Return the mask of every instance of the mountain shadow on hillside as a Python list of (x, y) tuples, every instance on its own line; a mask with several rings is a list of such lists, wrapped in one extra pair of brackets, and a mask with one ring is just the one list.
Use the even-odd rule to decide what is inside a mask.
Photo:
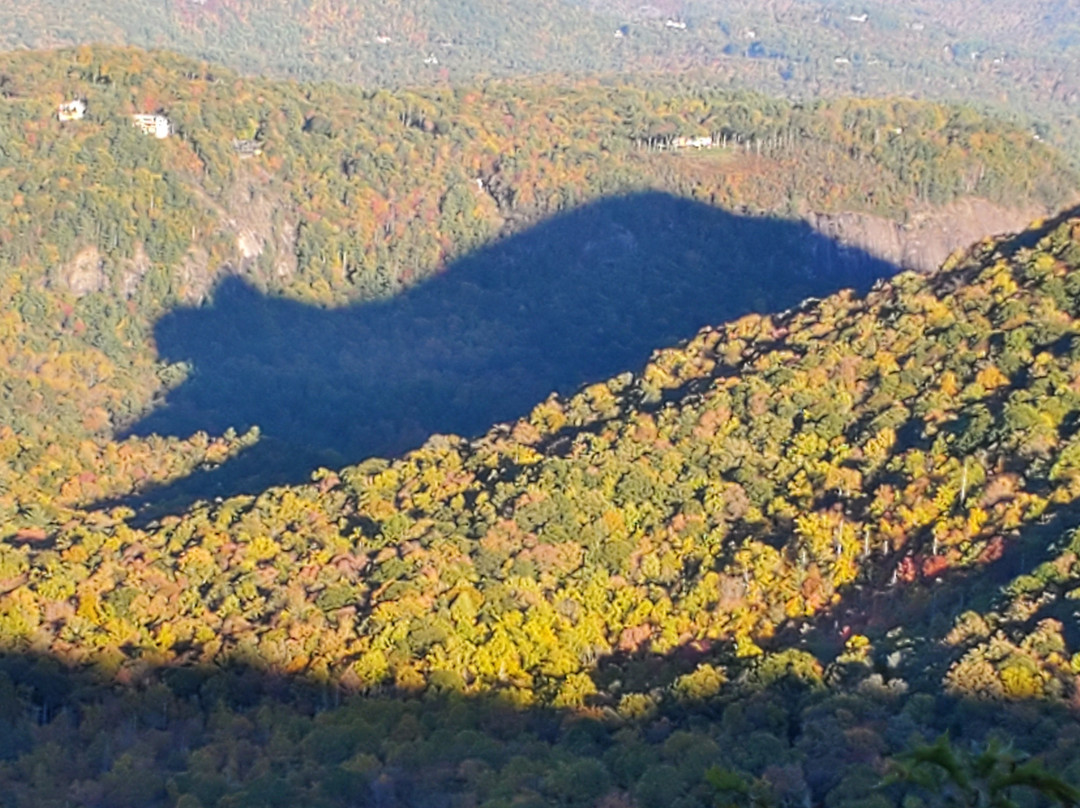
[(584, 384), (641, 368), (653, 350), (685, 340), (706, 324), (722, 322), (753, 311), (775, 312), (844, 287), (865, 288), (897, 267), (820, 235), (804, 223), (732, 213), (658, 192), (604, 199), (553, 218), (463, 257), (441, 274), (391, 299), (330, 310), (262, 293), (235, 276), (221, 282), (207, 305), (174, 310), (156, 323), (155, 338), (162, 359), (191, 363), (190, 376), (129, 433), (187, 436), (201, 429), (213, 434), (259, 426), (260, 442), (220, 467), (145, 493), (127, 502), (145, 514), (183, 507), (196, 498), (259, 492), (270, 485), (306, 482), (314, 468), (347, 465), (373, 455), (394, 455), (418, 446), (434, 432), (476, 436), (495, 423), (520, 417), (554, 391), (567, 395)]

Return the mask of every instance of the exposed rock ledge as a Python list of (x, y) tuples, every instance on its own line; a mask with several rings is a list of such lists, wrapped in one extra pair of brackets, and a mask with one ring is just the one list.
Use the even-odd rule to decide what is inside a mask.
[(814, 230), (845, 247), (858, 249), (901, 268), (932, 273), (954, 252), (991, 236), (1024, 230), (1033, 220), (1049, 215), (1049, 211), (1035, 206), (1019, 208), (1007, 207), (978, 198), (964, 198), (938, 208), (925, 208), (912, 213), (904, 223), (868, 214), (851, 212), (807, 214), (804, 218)]

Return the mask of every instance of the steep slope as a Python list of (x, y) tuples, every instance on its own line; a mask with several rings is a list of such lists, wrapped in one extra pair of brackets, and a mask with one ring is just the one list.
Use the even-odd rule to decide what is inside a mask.
[[(702, 333), (683, 347), (661, 351), (639, 376), (598, 384), (567, 400), (551, 398), (528, 417), (472, 443), (441, 437), (399, 461), (374, 461), (322, 476), (318, 486), (278, 489), (194, 511), (141, 534), (116, 523), (92, 539), (81, 519), (50, 537), (62, 545), (95, 547), (94, 574), (67, 593), (83, 606), (82, 627), (105, 644), (150, 650), (162, 630), (194, 660), (229, 652), (231, 634), (258, 649), (295, 620), (323, 629), (351, 614), (341, 648), (324, 637), (315, 655), (280, 639), (257, 655), (290, 668), (320, 662), (369, 684), (449, 666), (477, 688), (509, 683), (535, 693), (621, 646), (665, 652), (683, 643), (728, 639), (747, 655), (784, 620), (815, 614), (855, 580), (932, 575), (985, 562), (1007, 533), (1071, 503), (1072, 414), (1080, 405), (1073, 389), (1075, 223), (1067, 219), (1033, 250), (994, 243), (930, 280), (907, 274), (861, 298), (845, 293), (777, 317), (752, 316)], [(158, 622), (133, 623), (102, 605), (112, 588), (144, 590), (140, 569), (177, 580), (176, 605), (201, 592), (180, 614), (164, 603)], [(548, 613), (557, 644), (545, 649), (511, 618), (528, 603), (530, 620), (544, 604), (575, 603), (573, 614)], [(117, 580), (111, 563), (137, 544), (145, 564), (128, 570), (130, 585)], [(491, 669), (484, 651), (495, 640), (521, 646)], [(64, 623), (49, 628), (22, 610), (27, 631), (63, 638)], [(13, 571), (34, 557), (33, 550), (8, 548)], [(90, 579), (113, 582), (84, 600), (77, 593)], [(468, 628), (485, 602), (494, 606), (484, 629)], [(406, 644), (388, 657), (381, 636), (401, 638)], [(317, 611), (285, 606), (290, 597), (322, 605)]]
[[(54, 508), (124, 495), (219, 462), (256, 439), (227, 433), (271, 424), (210, 400), (169, 424), (144, 418), (198, 371), (191, 354), (159, 355), (155, 327), (168, 311), (205, 304), (223, 278), (238, 276), (273, 303), (279, 296), (314, 306), (358, 307), (393, 299), (397, 330), (380, 335), (407, 354), (406, 323), (433, 340), (399, 360), (403, 368), (457, 340), (461, 367), (481, 367), (466, 383), (499, 371), (498, 336), (451, 317), (428, 318), (397, 295), (450, 269), (474, 267), (471, 284), (446, 281), (474, 319), (519, 328), (491, 307), (529, 305), (530, 273), (551, 280), (565, 261), (552, 245), (566, 241), (578, 248), (579, 282), (544, 284), (546, 312), (570, 312), (591, 293), (597, 302), (621, 289), (620, 272), (652, 307), (648, 328), (639, 328), (641, 307), (604, 303), (612, 334), (602, 361), (581, 354), (546, 360), (547, 376), (524, 360), (512, 371), (524, 380), (513, 408), (480, 406), (447, 424), (425, 415), (361, 430), (328, 375), (298, 379), (311, 389), (291, 421), (278, 419), (278, 436), (302, 420), (357, 439), (334, 454), (280, 444), (271, 463), (256, 463), (244, 486), (258, 492), (271, 481), (302, 480), (318, 465), (343, 465), (369, 454), (419, 446), (432, 428), (477, 433), (494, 421), (515, 417), (552, 389), (564, 392), (641, 364), (650, 348), (683, 340), (702, 324), (754, 310), (773, 311), (855, 281), (844, 262), (875, 241), (837, 233), (848, 259), (799, 220), (872, 214), (874, 227), (906, 235), (907, 210), (919, 208), (929, 221), (959, 225), (954, 210), (1014, 211), (1013, 227), (1069, 199), (1076, 184), (1060, 153), (1010, 124), (960, 109), (906, 101), (834, 101), (807, 107), (740, 94), (653, 91), (622, 84), (493, 83), (474, 91), (366, 92), (353, 88), (251, 80), (167, 54), (104, 48), (0, 56), (0, 192), (12, 203), (0, 212), (0, 288), (4, 298), (0, 420), (8, 429), (3, 468), (11, 480), (3, 513), (24, 513), (18, 529), (44, 530), (58, 518)], [(132, 113), (164, 112), (176, 131), (166, 140), (145, 137), (130, 125)], [(668, 201), (636, 210), (600, 199), (662, 191)], [(232, 375), (233, 383), (272, 372), (275, 363), (256, 350), (242, 352), (257, 368)], [(783, 277), (754, 272), (762, 250), (788, 250), (774, 265), (790, 269)], [(84, 120), (58, 122), (57, 106), (76, 97), (88, 103)], [(115, 440), (136, 423), (172, 438)], [(713, 136), (716, 149), (674, 148), (678, 137)], [(543, 245), (525, 234), (550, 218)], [(285, 477), (259, 474), (295, 462)], [(735, 275), (764, 281), (731, 286)], [(681, 294), (656, 294), (668, 282)], [(341, 338), (335, 356), (357, 339)]]
[[(751, 315), (658, 353), (643, 371), (543, 402), (527, 417), (472, 441), (438, 436), (404, 458), (321, 472), (314, 483), (206, 505), (139, 530), (124, 524), (125, 513), (66, 512), (67, 522), (40, 535), (9, 535), (0, 547), (0, 632), (9, 651), (0, 680), (14, 704), (38, 705), (33, 719), (8, 711), (14, 739), (0, 770), (8, 792), (39, 805), (44, 794), (76, 794), (90, 804), (259, 804), (272, 798), (333, 806), (364, 798), (411, 805), (442, 798), (505, 805), (526, 798), (584, 805), (629, 798), (641, 805), (703, 805), (714, 799), (704, 771), (721, 764), (777, 801), (891, 804), (903, 791), (875, 791), (887, 755), (947, 728), (972, 741), (1003, 731), (1068, 774), (1076, 775), (1075, 677), (1080, 668), (1072, 600), (1080, 584), (1076, 542), (1080, 405), (1080, 217), (1073, 214), (1015, 238), (985, 242), (929, 278), (906, 273), (860, 297), (846, 291), (777, 316)], [(33, 776), (52, 743), (73, 744), (77, 735), (94, 741), (65, 771)], [(108, 715), (131, 715), (126, 736), (108, 727)]]

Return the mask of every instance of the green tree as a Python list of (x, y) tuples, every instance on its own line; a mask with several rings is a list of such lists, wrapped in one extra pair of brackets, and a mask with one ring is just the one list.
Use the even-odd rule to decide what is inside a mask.
[(1045, 769), (1042, 764), (993, 739), (981, 750), (968, 751), (955, 747), (946, 735), (942, 735), (932, 744), (918, 746), (893, 758), (892, 771), (885, 783), (907, 783), (930, 795), (933, 804), (956, 806), (963, 808), (1016, 808), (1019, 804), (1013, 796), (1016, 789), (1030, 789), (1054, 803), (1071, 808), (1080, 802), (1080, 790)]

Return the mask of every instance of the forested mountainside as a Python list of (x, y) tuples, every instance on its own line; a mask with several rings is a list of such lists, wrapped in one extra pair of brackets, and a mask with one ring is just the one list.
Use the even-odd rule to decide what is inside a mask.
[[(1070, 780), (1077, 781), (1076, 505), (1080, 216), (1065, 215), (1015, 238), (985, 240), (932, 274), (896, 273), (943, 222), (1040, 214), (1074, 200), (1077, 178), (1059, 152), (1024, 129), (965, 108), (905, 100), (834, 100), (805, 105), (728, 91), (663, 90), (599, 81), (486, 81), (472, 88), (395, 91), (253, 79), (170, 54), (91, 47), (0, 55), (0, 221), (0, 806), (638, 805), (930, 805), (935, 795), (917, 784), (880, 785), (891, 756), (948, 730), (963, 749), (1005, 736)], [(169, 127), (159, 139), (133, 126), (133, 114), (161, 115)]]
[(1023, 113), (1038, 123), (1041, 134), (1069, 139), (1073, 155), (1080, 155), (1080, 135), (1074, 126), (1080, 93), (1080, 10), (1064, 0), (993, 0), (914, 0), (910, 2), (829, 0), (659, 0), (649, 3), (625, 0), (544, 0), (458, 3), (445, 0), (319, 0), (27, 0), (0, 8), (0, 49), (41, 48), (93, 43), (163, 47), (230, 66), (245, 73), (343, 81), (373, 87), (474, 83), (488, 76), (623, 74), (658, 77), (676, 73), (678, 82), (756, 90), (803, 99), (832, 95), (909, 95), (929, 99), (973, 102)]
[(440, 0), (399, 0), (379, 4), (350, 0), (313, 3), (296, 0), (172, 0), (150, 4), (135, 0), (30, 0), (8, 6), (0, 15), (0, 46), (35, 49), (93, 43), (165, 47), (248, 71), (379, 84), (426, 83), (436, 80), (545, 73), (652, 72), (693, 66), (724, 67), (753, 81), (786, 82), (793, 92), (824, 89), (886, 91), (917, 76), (940, 92), (958, 84), (1039, 91), (1047, 99), (1072, 102), (1078, 89), (1068, 70), (1080, 53), (1080, 14), (1062, 0), (996, 0), (991, 9), (979, 1), (916, 0), (900, 5), (879, 0), (854, 4), (844, 1), (663, 0), (649, 4), (619, 0), (595, 0), (457, 4)]
[[(579, 805), (702, 806), (714, 804), (873, 806), (935, 804), (926, 786), (882, 783), (889, 756), (947, 730), (961, 747), (1007, 738), (1074, 783), (1080, 776), (1077, 731), (1078, 451), (1080, 412), (1080, 215), (1070, 214), (1017, 237), (983, 242), (930, 277), (904, 272), (863, 294), (844, 291), (779, 314), (746, 316), (657, 353), (645, 369), (539, 403), (529, 415), (472, 441), (439, 435), (404, 457), (321, 471), (312, 483), (201, 505), (137, 529), (125, 522), (131, 512), (64, 509), (47, 525), (33, 525), (29, 507), (7, 512), (0, 554), (0, 693), (0, 790), (9, 805)], [(25, 481), (9, 476), (2, 496), (9, 505)]]
[[(698, 327), (752, 311), (777, 311), (848, 284), (865, 286), (902, 263), (903, 251), (877, 259), (842, 234), (851, 216), (874, 217), (878, 227), (908, 239), (945, 210), (948, 226), (961, 233), (992, 210), (1023, 223), (1072, 197), (1077, 181), (1059, 153), (1022, 130), (964, 108), (905, 101), (832, 101), (807, 106), (724, 92), (666, 94), (619, 84), (514, 82), (398, 93), (248, 79), (177, 57), (104, 47), (0, 57), (0, 193), (11, 202), (0, 214), (0, 287), (4, 298), (0, 411), (6, 432), (7, 509), (41, 530), (57, 521), (56, 508), (125, 496), (213, 464), (259, 441), (219, 493), (307, 479), (311, 470), (417, 446), (434, 430), (472, 435), (526, 412), (538, 399), (641, 366), (651, 350), (690, 337)], [(132, 126), (132, 113), (165, 115), (174, 131), (167, 139), (150, 138)], [(255, 391), (299, 397), (293, 412), (260, 410)], [(57, 121), (57, 106), (75, 98), (87, 104), (82, 120)], [(227, 309), (230, 287), (250, 301), (242, 318)], [(284, 356), (295, 360), (288, 385), (279, 374)], [(678, 147), (687, 138), (708, 138), (709, 148)], [(498, 378), (505, 396), (489, 399), (484, 391)], [(954, 217), (978, 197), (977, 216)], [(828, 232), (823, 237), (800, 220), (800, 214)]]

